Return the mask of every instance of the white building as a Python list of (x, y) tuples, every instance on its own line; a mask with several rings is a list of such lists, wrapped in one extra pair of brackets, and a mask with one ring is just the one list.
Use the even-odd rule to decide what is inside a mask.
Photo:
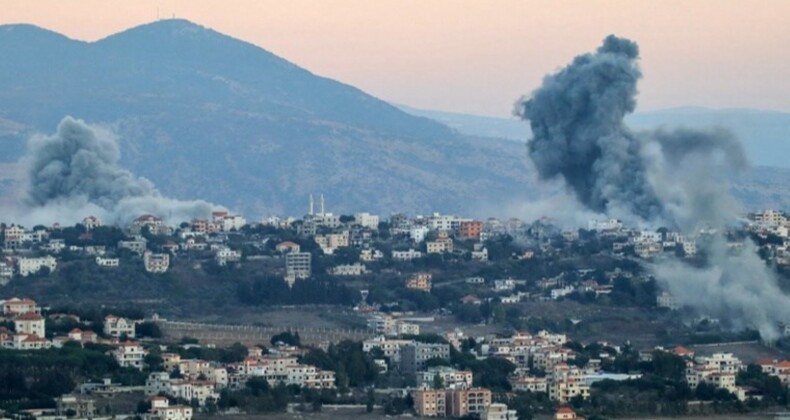
[(412, 241), (416, 243), (420, 243), (424, 241), (426, 237), (430, 230), (426, 226), (413, 227), (409, 232), (409, 235)]
[(419, 251), (412, 249), (407, 250), (409, 251), (400, 251), (392, 250), (392, 259), (396, 261), (409, 261), (415, 259), (421, 258), (423, 255), (423, 253)]
[(380, 219), (378, 215), (373, 215), (366, 212), (358, 213), (354, 215), (355, 219), (355, 223), (363, 227), (374, 230), (378, 229), (378, 224), (379, 226)]
[(27, 312), (14, 318), (14, 326), (16, 334), (26, 334), (33, 335), (40, 338), (45, 338), (45, 318), (35, 312)]
[(216, 263), (220, 266), (224, 266), (231, 262), (239, 262), (242, 257), (242, 252), (230, 249), (229, 247), (223, 246), (216, 250), (215, 255), (215, 259)]
[(111, 315), (107, 315), (104, 319), (103, 330), (104, 334), (118, 338), (124, 335), (128, 338), (135, 338), (136, 322), (122, 317), (118, 317)]
[(139, 369), (143, 369), (144, 365), (143, 360), (147, 353), (139, 343), (129, 341), (118, 344), (115, 350), (111, 351), (113, 356), (121, 367), (131, 367)]
[(169, 254), (156, 254), (149, 252), (144, 252), (143, 257), (144, 265), (147, 272), (156, 273), (164, 273), (168, 270), (169, 266)]
[(340, 265), (333, 267), (329, 270), (330, 274), (338, 276), (359, 276), (365, 274), (367, 271), (365, 265), (358, 263), (350, 264)]
[(286, 255), (285, 259), (286, 269), (286, 279), (291, 285), (297, 279), (305, 279), (311, 277), (311, 261), (312, 255), (308, 252), (291, 252)]
[(189, 406), (170, 406), (168, 398), (164, 397), (156, 396), (151, 398), (151, 408), (149, 413), (145, 416), (147, 420), (191, 420), (193, 416), (193, 409)]
[(57, 266), (57, 262), (55, 258), (51, 256), (44, 256), (46, 257), (30, 258), (18, 258), (18, 268), (20, 276), (25, 277), (31, 274), (36, 273), (42, 268), (46, 267), (51, 272), (55, 270)]
[(106, 258), (98, 256), (97, 256), (95, 261), (98, 266), (105, 267), (118, 267), (119, 265), (119, 258)]

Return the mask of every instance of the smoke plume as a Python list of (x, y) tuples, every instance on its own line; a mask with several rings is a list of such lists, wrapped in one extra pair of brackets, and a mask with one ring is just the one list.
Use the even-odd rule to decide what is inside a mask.
[(55, 134), (51, 136), (35, 136), (29, 141), (27, 153), (22, 160), (26, 176), (26, 188), (24, 200), (28, 211), (42, 222), (78, 220), (90, 214), (102, 217), (105, 221), (115, 223), (127, 223), (141, 214), (151, 214), (173, 221), (187, 220), (194, 217), (206, 217), (218, 206), (202, 201), (182, 201), (164, 197), (148, 179), (137, 177), (119, 165), (120, 153), (116, 139), (109, 131), (88, 125), (81, 120), (66, 117), (60, 123)]
[[(595, 52), (577, 56), (568, 66), (544, 78), (542, 86), (516, 103), (515, 114), (529, 121), (534, 136), (528, 143), (528, 154), (536, 167), (540, 178), (545, 180), (562, 179), (578, 201), (591, 210), (641, 224), (670, 227), (686, 234), (695, 234), (702, 226), (722, 232), (735, 221), (739, 210), (729, 193), (724, 176), (747, 168), (747, 161), (742, 146), (733, 135), (722, 130), (698, 131), (684, 129), (634, 132), (625, 125), (624, 117), (636, 108), (637, 82), (642, 77), (638, 65), (639, 51), (637, 43), (610, 35)], [(683, 303), (738, 325), (758, 328), (765, 339), (776, 339), (778, 322), (790, 321), (790, 299), (779, 290), (774, 275), (757, 256), (751, 243), (735, 255), (726, 251), (726, 239), (719, 235), (711, 240), (706, 252), (708, 267), (697, 269), (676, 260), (660, 262), (652, 267), (654, 275)]]

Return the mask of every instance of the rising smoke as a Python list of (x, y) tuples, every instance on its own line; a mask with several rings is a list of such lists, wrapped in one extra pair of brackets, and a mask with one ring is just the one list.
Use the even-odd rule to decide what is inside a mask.
[[(692, 234), (704, 227), (722, 232), (737, 218), (738, 208), (728, 191), (724, 176), (743, 170), (748, 165), (742, 146), (730, 133), (721, 130), (697, 131), (682, 129), (672, 131), (634, 132), (625, 125), (624, 118), (636, 108), (637, 82), (642, 77), (638, 64), (639, 49), (635, 42), (611, 35), (596, 52), (578, 56), (568, 66), (544, 78), (542, 86), (516, 103), (515, 114), (530, 121), (533, 137), (528, 143), (528, 154), (536, 167), (540, 178), (545, 180), (562, 179), (578, 200), (591, 210), (633, 222), (676, 229), (686, 234)], [(676, 260), (659, 262), (651, 267), (658, 281), (664, 284), (679, 301), (737, 325), (758, 328), (765, 339), (772, 340), (777, 337), (777, 323), (790, 321), (790, 299), (779, 290), (774, 275), (757, 256), (751, 244), (738, 253), (728, 252), (725, 239), (720, 234), (712, 238), (706, 252), (708, 266), (699, 270)]]
[(204, 201), (182, 201), (164, 197), (148, 179), (137, 177), (119, 165), (120, 153), (116, 139), (110, 131), (88, 125), (83, 121), (67, 117), (60, 122), (55, 135), (34, 137), (29, 141), (27, 153), (21, 162), (24, 168), (26, 179), (25, 203), (27, 212), (40, 223), (65, 222), (74, 221), (91, 214), (98, 216), (111, 223), (127, 223), (141, 214), (152, 214), (170, 221), (181, 221), (196, 217), (207, 217), (216, 206)]

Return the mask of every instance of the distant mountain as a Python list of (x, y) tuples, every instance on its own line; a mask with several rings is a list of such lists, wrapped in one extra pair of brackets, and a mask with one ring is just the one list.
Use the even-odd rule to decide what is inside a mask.
[(432, 119), (448, 126), (456, 130), (462, 134), (473, 136), (508, 139), (524, 142), (529, 138), (531, 131), (528, 123), (515, 117), (507, 118), (483, 116), (468, 114), (450, 112), (420, 109), (403, 105), (396, 105), (403, 111), (413, 115)]
[[(33, 133), (52, 133), (63, 116), (69, 115), (112, 128), (120, 137), (123, 165), (154, 182), (167, 196), (205, 199), (254, 216), (271, 213), (305, 213), (309, 193), (325, 193), (328, 209), (337, 213), (356, 211), (459, 212), (472, 215), (504, 215), (524, 202), (550, 193), (556, 189), (535, 182), (524, 148), (526, 124), (515, 120), (493, 121), (450, 114), (425, 114), (413, 115), (341, 82), (318, 76), (263, 49), (184, 20), (167, 20), (143, 25), (92, 43), (73, 40), (56, 33), (30, 25), (0, 25), (0, 170), (0, 202), (14, 201), (8, 198), (19, 185), (19, 168), (12, 165), (24, 152), (26, 139)], [(739, 185), (741, 197), (759, 205), (786, 200), (787, 191), (780, 191), (771, 181), (787, 182), (781, 172), (764, 175)]]
[(324, 192), (330, 209), (338, 212), (367, 209), (375, 211), (407, 210), (417, 212), (466, 210), (503, 197), (527, 196), (529, 177), (522, 149), (510, 143), (470, 138), (430, 119), (413, 116), (354, 87), (313, 74), (258, 47), (183, 20), (167, 20), (140, 26), (92, 43), (80, 42), (31, 25), (0, 25), (0, 143), (6, 152), (0, 159), (10, 163), (24, 152), (24, 140), (33, 132), (51, 133), (65, 114), (112, 127), (121, 137), (122, 163), (139, 175), (152, 179), (165, 193), (181, 198), (199, 197), (252, 214), (275, 212), (299, 213), (305, 210), (308, 193)]
[[(790, 168), (790, 113), (749, 109), (715, 109), (695, 107), (687, 107), (645, 112), (638, 112), (627, 117), (627, 121), (634, 129), (653, 129), (661, 127), (674, 128), (680, 127), (695, 128), (723, 127), (732, 131), (742, 141), (751, 161), (756, 165)], [(434, 119), (466, 135), (492, 137), (523, 141), (529, 138), (531, 134), (528, 124), (515, 118), (503, 118), (425, 110), (399, 105), (401, 109), (414, 115)]]

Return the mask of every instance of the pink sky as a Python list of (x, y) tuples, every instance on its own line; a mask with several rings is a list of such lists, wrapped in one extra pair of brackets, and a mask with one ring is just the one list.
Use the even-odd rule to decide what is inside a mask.
[(83, 40), (95, 40), (127, 28), (155, 20), (158, 16), (184, 18), (260, 46), (314, 72), (356, 86), (384, 100), (423, 108), (490, 115), (508, 116), (515, 100), (538, 86), (543, 75), (569, 62), (574, 55), (594, 49), (609, 32), (634, 39), (640, 44), (645, 78), (641, 86), (640, 109), (645, 110), (678, 106), (745, 107), (790, 111), (790, 0), (736, 1), (710, 0), (618, 1), (430, 0), (233, 0), (213, 1), (191, 0), (0, 0), (0, 23), (31, 23)]

